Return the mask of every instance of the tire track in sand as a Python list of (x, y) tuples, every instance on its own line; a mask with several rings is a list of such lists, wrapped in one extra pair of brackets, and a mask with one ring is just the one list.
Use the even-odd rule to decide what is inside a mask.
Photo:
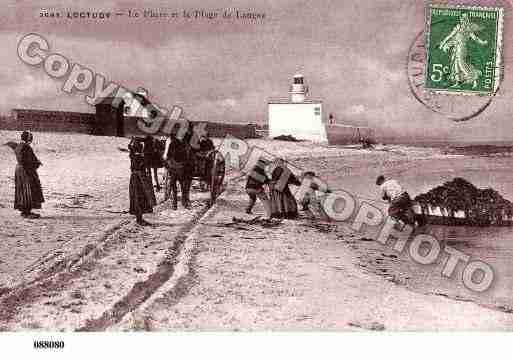
[(187, 246), (187, 240), (190, 235), (202, 220), (215, 210), (216, 205), (209, 207), (206, 205), (194, 215), (191, 221), (184, 226), (176, 235), (172, 248), (168, 251), (172, 254), (158, 264), (156, 271), (148, 276), (146, 280), (137, 282), (127, 294), (99, 317), (95, 319), (87, 320), (85, 325), (77, 329), (77, 331), (103, 331), (119, 323), (127, 314), (135, 311), (142, 306), (148, 301), (154, 300), (155, 296), (159, 295), (159, 289), (167, 282), (172, 279), (177, 266), (181, 264), (184, 250), (191, 250)]

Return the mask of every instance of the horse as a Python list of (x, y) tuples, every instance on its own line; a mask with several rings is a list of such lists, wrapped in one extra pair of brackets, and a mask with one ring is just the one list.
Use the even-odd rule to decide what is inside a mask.
[(157, 192), (160, 192), (161, 188), (158, 178), (158, 169), (165, 167), (162, 157), (164, 153), (165, 147), (165, 141), (153, 138), (153, 137), (149, 135), (144, 138), (144, 161), (147, 175), (155, 180)]

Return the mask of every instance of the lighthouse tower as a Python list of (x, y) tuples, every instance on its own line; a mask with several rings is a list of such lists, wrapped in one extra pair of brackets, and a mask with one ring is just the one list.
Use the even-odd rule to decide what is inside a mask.
[(296, 74), (293, 78), (293, 82), (291, 86), (289, 91), (290, 97), (291, 102), (296, 103), (300, 103), (305, 102), (308, 91), (308, 86), (306, 86), (304, 82), (304, 78), (302, 74)]
[(297, 74), (293, 76), (292, 83), (289, 88), (289, 98), (275, 99), (268, 100), (268, 114), (269, 136), (272, 138), (282, 135), (290, 135), (298, 139), (310, 140), (317, 142), (327, 142), (326, 130), (322, 120), (322, 101), (317, 100), (313, 100), (308, 97), (309, 93), (308, 87), (302, 74)]

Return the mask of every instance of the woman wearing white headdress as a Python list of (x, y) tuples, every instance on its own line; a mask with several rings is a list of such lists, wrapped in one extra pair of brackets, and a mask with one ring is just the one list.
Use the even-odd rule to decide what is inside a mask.
[(469, 62), (467, 62), (467, 42), (471, 39), (482, 45), (486, 45), (487, 41), (479, 38), (475, 33), (483, 29), (478, 25), (470, 22), (467, 13), (461, 15), (459, 24), (456, 25), (449, 35), (440, 42), (439, 47), (443, 52), (450, 52), (450, 70), (449, 81), (455, 83), (451, 87), (456, 87), (462, 84), (472, 84), (473, 88), (477, 88), (478, 80), (482, 73)]

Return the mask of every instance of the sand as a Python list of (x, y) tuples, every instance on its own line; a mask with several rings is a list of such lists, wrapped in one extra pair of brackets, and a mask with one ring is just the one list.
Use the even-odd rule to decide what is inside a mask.
[(509, 314), (480, 307), (473, 303), (454, 301), (443, 297), (416, 293), (360, 267), (360, 260), (355, 250), (364, 237), (351, 231), (346, 225), (320, 222), (304, 214), (299, 221), (286, 220), (272, 228), (243, 224), (231, 225), (233, 216), (239, 217), (247, 198), (234, 194), (223, 198), (215, 215), (200, 223), (200, 235), (190, 238), (196, 250), (189, 260), (190, 271), (173, 285), (167, 288), (151, 303), (129, 315), (114, 330), (226, 330), (241, 331), (264, 330), (374, 330), (510, 330), (513, 324), (513, 317)]
[[(353, 248), (366, 236), (353, 232), (345, 223), (324, 223), (316, 211), (305, 213), (297, 221), (284, 221), (269, 228), (261, 224), (233, 223), (233, 216), (248, 220), (255, 217), (242, 214), (247, 198), (237, 171), (228, 172), (227, 188), (215, 206), (207, 211), (205, 193), (193, 192), (193, 210), (172, 210), (163, 202), (148, 219), (154, 226), (141, 229), (127, 213), (129, 165), (127, 153), (119, 151), (117, 147), (126, 147), (128, 139), (79, 135), (37, 133), (34, 148), (44, 165), (39, 172), (47, 200), (40, 220), (24, 220), (12, 209), (14, 156), (8, 147), (0, 148), (0, 327), (4, 330), (366, 330), (440, 330), (463, 329), (499, 330), (513, 327), (511, 314), (437, 296), (417, 293), (362, 268), (361, 254)], [(354, 148), (331, 148), (305, 143), (252, 140), (252, 144), (276, 153), (299, 166), (325, 173), (327, 178), (411, 166), (427, 160), (454, 158), (435, 149), (417, 149), (400, 146), (382, 146), (373, 151)], [(0, 143), (17, 138), (16, 132), (0, 131)], [(339, 168), (332, 168), (330, 158), (344, 158)], [(262, 214), (262, 208), (258, 204), (255, 215)]]

